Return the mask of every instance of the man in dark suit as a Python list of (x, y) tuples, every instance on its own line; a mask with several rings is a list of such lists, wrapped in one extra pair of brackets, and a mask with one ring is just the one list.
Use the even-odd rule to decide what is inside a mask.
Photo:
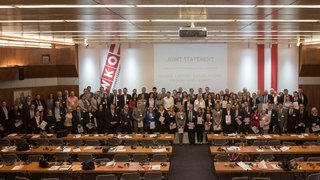
[(251, 128), (250, 127), (250, 119), (252, 108), (249, 106), (249, 102), (245, 101), (247, 102), (244, 102), (244, 105), (242, 110), (243, 114), (244, 130), (244, 132), (250, 132)]
[(65, 108), (60, 104), (61, 102), (60, 100), (56, 100), (55, 103), (55, 105), (52, 110), (53, 114), (53, 115), (56, 119), (56, 123), (57, 122), (55, 127), (55, 131), (61, 130), (63, 127), (64, 120), (65, 116)]
[(284, 103), (288, 95), (290, 101), (293, 102), (293, 100), (292, 95), (288, 94), (288, 89), (284, 89), (283, 91), (283, 95), (279, 98), (279, 102)]
[(150, 94), (146, 93), (146, 88), (144, 87), (142, 87), (141, 92), (138, 96), (139, 100), (141, 97), (143, 93), (146, 100), (147, 99), (149, 98), (149, 95)]
[(27, 132), (30, 133), (31, 133), (33, 128), (32, 125), (32, 120), (34, 117), (36, 112), (36, 108), (35, 104), (31, 103), (31, 105), (26, 108), (25, 111), (25, 120), (24, 120), (27, 124)]
[(263, 103), (273, 103), (273, 99), (271, 94), (270, 93), (269, 95), (267, 90), (265, 90), (262, 97), (263, 101)]
[(118, 110), (117, 111), (116, 107), (114, 103), (111, 103), (110, 108), (111, 109), (107, 110), (107, 122), (108, 120), (107, 125), (108, 133), (113, 134), (118, 132), (118, 129), (120, 124)]
[(9, 133), (10, 133), (11, 129), (9, 117), (9, 107), (7, 105), (6, 101), (4, 100), (1, 101), (0, 116), (0, 136), (3, 137)]
[(298, 99), (299, 103), (299, 104), (303, 104), (304, 106), (305, 107), (306, 107), (308, 103), (308, 99), (305, 93), (304, 93), (302, 88), (300, 87), (299, 87), (298, 91), (299, 101)]
[(270, 121), (268, 133), (276, 133), (276, 130), (279, 128), (275, 127), (278, 125), (278, 114), (276, 110), (274, 109), (273, 108), (273, 103), (271, 102), (268, 103), (268, 108), (266, 109), (266, 113), (269, 117)]
[(234, 109), (231, 109), (231, 104), (229, 103), (227, 103), (226, 109), (223, 109), (222, 114), (222, 131), (227, 134), (235, 132), (234, 131), (235, 117), (235, 113)]
[(299, 114), (299, 110), (295, 109), (294, 110), (294, 105), (292, 104), (290, 104), (288, 111), (287, 129), (287, 132), (290, 133), (297, 133), (298, 124), (300, 116)]
[(119, 98), (119, 108), (122, 109), (123, 109), (125, 104), (129, 104), (130, 99), (131, 101), (131, 96), (132, 95), (128, 94), (127, 88), (123, 88), (123, 93)]
[(72, 129), (73, 133), (84, 133), (83, 120), (84, 114), (82, 110), (81, 112), (81, 108), (82, 107), (78, 106), (77, 105), (76, 110), (73, 111), (72, 116)]
[(35, 100), (33, 102), (35, 105), (36, 109), (39, 109), (37, 110), (42, 111), (46, 109), (46, 104), (44, 100), (42, 100), (40, 94), (37, 94)]
[(252, 93), (252, 98), (250, 100), (250, 105), (252, 108), (256, 107), (257, 109), (258, 105), (258, 104), (260, 104), (260, 102), (258, 98), (256, 93)]
[(186, 112), (186, 127), (188, 134), (189, 143), (192, 145), (195, 144), (195, 129), (197, 121), (197, 118), (196, 111), (194, 111), (193, 106), (192, 104), (189, 104), (188, 110)]
[(111, 104), (115, 104), (114, 105), (117, 110), (119, 107), (119, 97), (116, 89), (114, 89), (112, 94), (111, 92), (109, 98), (110, 106), (109, 106), (110, 108)]

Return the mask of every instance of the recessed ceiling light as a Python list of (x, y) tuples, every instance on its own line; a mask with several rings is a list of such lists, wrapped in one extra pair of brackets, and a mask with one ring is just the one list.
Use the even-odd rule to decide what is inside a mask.
[(256, 6), (254, 5), (215, 5), (197, 4), (181, 4), (183, 5), (178, 4), (175, 4), (171, 5), (136, 5), (136, 7), (143, 8), (252, 8)]
[(320, 5), (258, 5), (255, 7), (260, 8), (320, 8)]
[(126, 8), (135, 7), (135, 5), (115, 5), (117, 4), (113, 5), (81, 5), (63, 4), (59, 4), (61, 5), (14, 5), (15, 7), (20, 8)]
[(233, 22), (236, 20), (224, 19), (152, 19), (149, 21), (154, 22)]
[(278, 19), (272, 19), (268, 20), (267, 18), (267, 20), (263, 19), (256, 19), (252, 20), (246, 19), (239, 19), (235, 21), (238, 22), (319, 22), (319, 20), (312, 20), (314, 19), (304, 20), (298, 19), (294, 20)]

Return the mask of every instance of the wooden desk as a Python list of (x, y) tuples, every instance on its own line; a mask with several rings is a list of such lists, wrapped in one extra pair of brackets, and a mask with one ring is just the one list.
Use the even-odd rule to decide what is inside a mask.
[(257, 140), (272, 140), (291, 141), (311, 141), (318, 140), (320, 137), (318, 134), (306, 134), (302, 135), (292, 134), (284, 134), (280, 135), (276, 134), (270, 134), (262, 135), (252, 134), (244, 135), (240, 136), (240, 134), (236, 135), (232, 135), (214, 134), (207, 134), (208, 141), (212, 141), (216, 139), (230, 141), (234, 140), (235, 141)]
[[(241, 149), (239, 150), (235, 150), (231, 148), (227, 148), (226, 146), (210, 146), (210, 152), (212, 155), (219, 154), (229, 154), (236, 153), (255, 154), (320, 154), (320, 146), (303, 146), (305, 147), (299, 146), (286, 146), (291, 148), (288, 150), (280, 151), (282, 150), (276, 150), (273, 148), (269, 146), (265, 146), (265, 148), (261, 149), (260, 150), (258, 146), (244, 146), (238, 147)], [(218, 151), (218, 149), (219, 147), (224, 149), (227, 151)]]
[[(35, 140), (39, 138), (48, 138), (49, 140), (53, 139), (72, 140), (76, 139), (87, 140), (107, 140), (112, 138), (116, 138), (120, 140), (139, 140), (137, 141), (146, 140), (164, 140), (173, 141), (175, 135), (173, 134), (161, 134), (157, 136), (153, 134), (133, 134), (123, 135), (125, 134), (118, 135), (112, 136), (114, 135), (96, 134), (85, 135), (77, 134), (68, 134), (67, 137), (57, 138), (55, 134), (49, 134), (45, 137), (40, 137), (40, 135), (38, 134), (28, 134), (25, 136), (30, 137), (29, 140)], [(11, 134), (3, 138), (4, 139), (13, 140), (22, 138), (26, 135), (16, 134)]]
[[(7, 150), (9, 151), (4, 152), (3, 148), (0, 152), (0, 154), (10, 153), (21, 154), (54, 154), (59, 152), (66, 152), (69, 154), (108, 154), (112, 155), (119, 154), (148, 154), (148, 155), (160, 153), (163, 154), (171, 155), (172, 153), (172, 146), (166, 146), (160, 149), (152, 149), (152, 147), (150, 147), (146, 148), (141, 146), (137, 146), (136, 149), (131, 149), (131, 146), (125, 146), (124, 145), (123, 150), (119, 150), (111, 151), (104, 153), (102, 151), (103, 146), (76, 146), (79, 147), (73, 146), (64, 146), (65, 150), (66, 151), (64, 151), (59, 147), (61, 146), (40, 146), (35, 149), (34, 148), (27, 151)], [(44, 149), (47, 148), (49, 149)], [(69, 149), (70, 151), (67, 150)]]
[(215, 173), (219, 174), (236, 173), (299, 173), (309, 173), (318, 172), (320, 171), (320, 167), (315, 164), (320, 162), (312, 162), (310, 163), (314, 164), (314, 168), (306, 164), (311, 162), (298, 162), (298, 163), (300, 167), (299, 169), (294, 169), (290, 171), (286, 171), (280, 168), (273, 168), (273, 166), (277, 166), (278, 162), (266, 162), (267, 168), (265, 169), (261, 169), (257, 166), (258, 162), (251, 162), (253, 165), (252, 170), (245, 170), (238, 166), (233, 167), (231, 166), (235, 164), (235, 162), (214, 162), (214, 169)]
[[(74, 162), (69, 170), (49, 170), (49, 168), (40, 168), (37, 162), (33, 162), (28, 165), (22, 165), (21, 169), (17, 170), (12, 170), (12, 168), (19, 164), (17, 163), (14, 165), (8, 166), (4, 165), (0, 169), (0, 173), (54, 173), (117, 173), (136, 172), (140, 173), (151, 172), (156, 172), (169, 173), (170, 166), (170, 162), (165, 162), (166, 166), (160, 166), (160, 170), (153, 170), (150, 168), (151, 166), (142, 167), (139, 163), (135, 162), (129, 162), (129, 167), (124, 167), (125, 162), (117, 162), (116, 161), (115, 166), (103, 166), (97, 167), (93, 170), (82, 170), (81, 167), (81, 163), (79, 162)], [(162, 163), (160, 162), (150, 162), (150, 165), (154, 166), (155, 165), (159, 165)]]

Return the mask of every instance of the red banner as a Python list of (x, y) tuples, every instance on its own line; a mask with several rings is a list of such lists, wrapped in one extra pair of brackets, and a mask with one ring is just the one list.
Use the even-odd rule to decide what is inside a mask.
[(120, 44), (111, 44), (109, 50), (105, 64), (105, 65), (102, 72), (100, 85), (106, 89), (107, 89), (111, 90), (114, 85), (116, 81), (116, 73), (119, 67), (120, 61)]

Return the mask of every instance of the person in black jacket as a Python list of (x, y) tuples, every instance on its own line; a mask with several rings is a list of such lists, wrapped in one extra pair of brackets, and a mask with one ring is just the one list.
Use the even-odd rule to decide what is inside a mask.
[(229, 103), (227, 103), (226, 109), (223, 109), (222, 114), (222, 131), (227, 134), (232, 133), (234, 133), (235, 114), (234, 110), (232, 109), (231, 108), (231, 104)]
[(129, 109), (129, 105), (127, 104), (125, 104), (123, 109), (121, 110), (120, 115), (120, 119), (121, 133), (126, 133), (131, 134), (132, 132), (132, 113)]
[(197, 114), (195, 110), (194, 112), (193, 105), (191, 104), (189, 104), (188, 110), (186, 112), (186, 129), (188, 133), (188, 136), (189, 142), (191, 145), (195, 144), (195, 128), (197, 121)]
[(310, 132), (315, 133), (319, 133), (320, 131), (320, 116), (316, 107), (314, 107), (311, 109), (311, 113), (309, 118), (309, 122)]
[(300, 104), (299, 107), (299, 114), (300, 116), (297, 123), (298, 128), (297, 129), (297, 133), (305, 133), (306, 128), (308, 124), (307, 125), (308, 121), (308, 113), (303, 104)]
[(116, 105), (113, 103), (111, 103), (110, 108), (107, 112), (107, 120), (108, 124), (107, 122), (108, 133), (113, 134), (117, 132), (119, 127), (119, 117), (118, 112), (116, 108)]
[(168, 116), (166, 111), (163, 107), (163, 105), (160, 105), (157, 111), (156, 112), (157, 119), (159, 120), (158, 123), (159, 123), (158, 125), (159, 129), (158, 127), (160, 133), (163, 134), (166, 132), (168, 132), (168, 119), (166, 119)]
[(266, 110), (266, 114), (269, 116), (270, 120), (269, 128), (268, 132), (269, 134), (272, 133), (276, 133), (277, 129), (280, 129), (276, 126), (278, 126), (278, 112), (274, 109), (273, 108), (273, 103), (271, 102), (268, 103), (268, 108)]
[(289, 106), (288, 113), (287, 128), (287, 132), (290, 133), (297, 133), (298, 124), (297, 124), (299, 121), (300, 116), (299, 114), (299, 110), (295, 109), (294, 108), (293, 104), (290, 104)]
[(97, 132), (97, 133), (102, 134), (104, 134), (106, 132), (107, 120), (106, 116), (106, 112), (104, 108), (103, 104), (99, 104), (98, 106), (98, 110), (96, 111), (95, 111), (94, 115), (96, 120), (95, 123), (96, 128)]
[(45, 129), (47, 133), (55, 133), (57, 121), (51, 109), (49, 109), (47, 113), (47, 115), (44, 119), (47, 123), (46, 127)]

